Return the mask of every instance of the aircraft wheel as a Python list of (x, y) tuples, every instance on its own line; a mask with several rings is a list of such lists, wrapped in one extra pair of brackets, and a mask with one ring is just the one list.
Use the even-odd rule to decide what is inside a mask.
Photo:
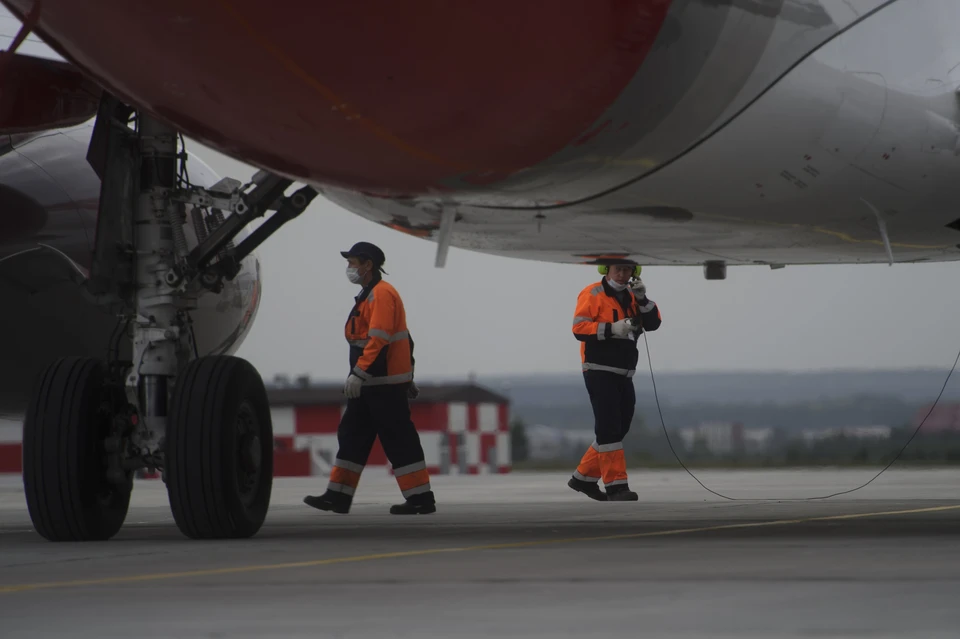
[(105, 385), (105, 364), (96, 358), (66, 357), (49, 366), (37, 379), (23, 423), (23, 482), (29, 514), (37, 532), (49, 541), (100, 541), (110, 539), (120, 530), (126, 517), (133, 483), (132, 473), (121, 485), (107, 480), (107, 463), (104, 443), (110, 431), (114, 414), (127, 403), (123, 390)]
[(170, 405), (165, 446), (165, 477), (172, 513), (181, 533), (192, 539), (248, 538), (257, 533), (266, 517), (271, 495), (273, 474), (273, 436), (270, 409), (263, 381), (254, 367), (245, 360), (230, 356), (207, 356), (192, 361), (179, 377)]

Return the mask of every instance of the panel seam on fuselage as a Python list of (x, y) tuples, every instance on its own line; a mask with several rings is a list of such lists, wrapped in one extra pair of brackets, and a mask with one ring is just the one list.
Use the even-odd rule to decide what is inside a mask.
[(474, 205), (474, 208), (486, 210), (559, 210), (587, 203), (604, 197), (628, 187), (652, 176), (683, 158), (711, 139), (740, 117), (757, 102), (781, 82), (800, 65), (826, 45), (892, 4), (899, 0), (889, 0), (871, 10), (830, 36), (806, 53), (801, 56), (744, 105), (707, 135), (693, 143), (681, 152), (645, 173), (612, 187), (580, 199), (552, 205), (522, 206)]

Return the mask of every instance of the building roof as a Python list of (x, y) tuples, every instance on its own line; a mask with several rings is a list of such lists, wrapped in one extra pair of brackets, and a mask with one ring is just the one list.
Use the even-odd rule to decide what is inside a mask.
[[(285, 406), (335, 404), (342, 404), (346, 402), (342, 385), (326, 384), (321, 385), (307, 384), (266, 387), (269, 403), (276, 406)], [(508, 398), (476, 384), (434, 384), (418, 383), (421, 395), (410, 403), (487, 403), (504, 404), (509, 403)]]

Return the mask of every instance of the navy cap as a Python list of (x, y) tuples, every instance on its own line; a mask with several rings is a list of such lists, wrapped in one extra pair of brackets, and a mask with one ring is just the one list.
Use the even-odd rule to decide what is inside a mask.
[(341, 251), (341, 255), (345, 258), (355, 257), (363, 259), (368, 259), (372, 261), (376, 267), (382, 266), (385, 261), (385, 256), (382, 250), (374, 244), (367, 242), (358, 242), (348, 251)]

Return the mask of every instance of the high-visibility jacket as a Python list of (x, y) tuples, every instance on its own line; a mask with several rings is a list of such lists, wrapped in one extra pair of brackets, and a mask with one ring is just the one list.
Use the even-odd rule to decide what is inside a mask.
[(404, 306), (398, 293), (392, 285), (382, 280), (378, 272), (374, 278), (355, 299), (355, 305), (348, 318), (345, 328), (345, 336), (350, 346), (350, 365), (352, 372), (363, 379), (364, 386), (412, 382), (414, 369), (413, 344), (406, 323)]
[[(573, 334), (581, 343), (582, 371), (594, 370), (610, 372), (630, 377), (634, 375), (639, 356), (636, 339), (641, 331), (655, 331), (661, 324), (660, 312), (656, 304), (645, 297), (638, 300), (630, 289), (617, 292), (607, 282), (606, 277), (600, 282), (594, 283), (583, 289), (578, 297), (573, 323)], [(611, 325), (619, 320), (639, 316), (641, 325), (625, 337), (617, 337), (612, 334)]]

